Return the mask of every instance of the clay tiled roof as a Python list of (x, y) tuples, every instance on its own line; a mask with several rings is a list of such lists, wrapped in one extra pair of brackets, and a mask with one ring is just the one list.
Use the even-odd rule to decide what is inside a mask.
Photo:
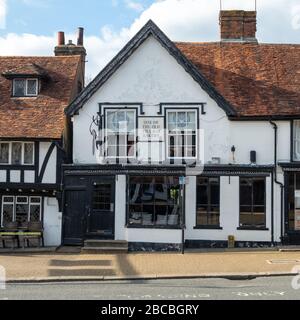
[(268, 117), (272, 116), (277, 117), (300, 116), (300, 45), (276, 44), (262, 44), (220, 43), (175, 43), (181, 51), (198, 69), (210, 82), (216, 89), (230, 104), (235, 109), (239, 116), (248, 117)]
[(29, 76), (42, 78), (43, 77), (47, 78), (47, 72), (43, 69), (34, 63), (29, 63), (31, 64), (23, 65), (24, 64), (16, 66), (15, 68), (4, 71), (2, 75), (7, 78), (10, 79), (15, 77), (16, 76), (25, 76), (23, 75)]
[[(64, 127), (64, 110), (74, 97), (77, 86), (77, 75), (80, 63), (80, 56), (63, 56), (61, 57), (0, 57), (0, 138), (36, 138), (57, 139), (61, 138)], [(41, 69), (43, 74), (48, 77), (42, 81), (41, 90), (38, 97), (22, 98), (15, 98), (11, 97), (12, 80), (7, 79), (7, 75), (18, 74), (19, 75), (34, 72), (35, 75), (41, 74)]]

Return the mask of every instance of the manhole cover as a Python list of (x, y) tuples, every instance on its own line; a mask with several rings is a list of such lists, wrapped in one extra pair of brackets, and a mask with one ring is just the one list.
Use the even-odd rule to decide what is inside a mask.
[(282, 259), (278, 260), (268, 260), (266, 261), (270, 264), (295, 264), (300, 263), (300, 260), (293, 260)]

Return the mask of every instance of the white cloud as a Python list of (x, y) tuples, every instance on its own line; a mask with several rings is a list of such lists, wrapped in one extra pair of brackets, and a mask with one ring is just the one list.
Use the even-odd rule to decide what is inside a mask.
[[(158, 0), (148, 8), (143, 11), (130, 27), (124, 28), (118, 32), (114, 32), (108, 27), (103, 27), (100, 34), (86, 37), (85, 44), (88, 53), (87, 76), (94, 77), (125, 44), (149, 19), (153, 19), (158, 25), (172, 40), (191, 41), (215, 41), (219, 40), (219, 26), (218, 22), (219, 6), (219, 0)], [(299, 0), (260, 0), (258, 3), (258, 37), (260, 42), (289, 43), (300, 43), (300, 29), (298, 17), (298, 12)], [(56, 43), (56, 35), (50, 36), (38, 36), (26, 34), (22, 35), (9, 34), (4, 37), (0, 38), (0, 55), (49, 55), (53, 54), (53, 50)], [(239, 9), (252, 9), (254, 0), (223, 0), (224, 9), (236, 8)], [(76, 35), (67, 35), (66, 38), (76, 39)]]
[(129, 0), (125, 0), (125, 3), (128, 8), (138, 12), (142, 12), (144, 9), (144, 8), (143, 4), (137, 1)]
[(6, 9), (6, 0), (0, 0), (0, 29), (5, 29), (6, 15), (7, 10)]
[(300, 5), (299, 5), (292, 7), (292, 23), (293, 29), (297, 30), (300, 29)]

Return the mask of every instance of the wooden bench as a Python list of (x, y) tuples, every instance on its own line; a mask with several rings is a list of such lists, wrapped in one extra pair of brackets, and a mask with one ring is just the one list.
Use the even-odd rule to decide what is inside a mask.
[[(17, 241), (18, 247), (20, 247), (20, 240), (22, 239), (23, 244), (23, 248), (25, 248), (25, 242), (27, 243), (27, 247), (29, 247), (29, 241), (32, 240), (38, 240), (39, 246), (40, 246), (41, 242), (43, 247), (44, 247), (44, 237), (43, 232), (42, 223), (38, 222), (30, 222), (25, 225), (23, 224), (21, 228), (19, 229), (15, 229), (6, 227), (1, 231), (0, 229), (0, 240), (3, 240), (2, 241), (3, 248), (6, 248), (6, 241), (9, 240), (13, 242), (13, 249), (15, 241)], [(16, 226), (15, 222), (10, 226)]]

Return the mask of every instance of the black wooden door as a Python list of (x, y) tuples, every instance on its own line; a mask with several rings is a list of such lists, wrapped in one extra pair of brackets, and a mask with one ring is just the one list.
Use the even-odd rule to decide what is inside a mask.
[(64, 233), (63, 235), (64, 239), (63, 243), (66, 245), (80, 245), (83, 243), (85, 228), (85, 217), (87, 212), (86, 199), (86, 190), (74, 190), (70, 191), (65, 191), (65, 199), (64, 222)]
[(115, 182), (113, 178), (101, 178), (100, 180), (92, 183), (90, 195), (91, 195), (91, 204), (88, 215), (88, 224), (87, 237), (95, 238), (100, 239), (114, 239), (114, 235), (115, 213), (114, 209), (115, 203)]

